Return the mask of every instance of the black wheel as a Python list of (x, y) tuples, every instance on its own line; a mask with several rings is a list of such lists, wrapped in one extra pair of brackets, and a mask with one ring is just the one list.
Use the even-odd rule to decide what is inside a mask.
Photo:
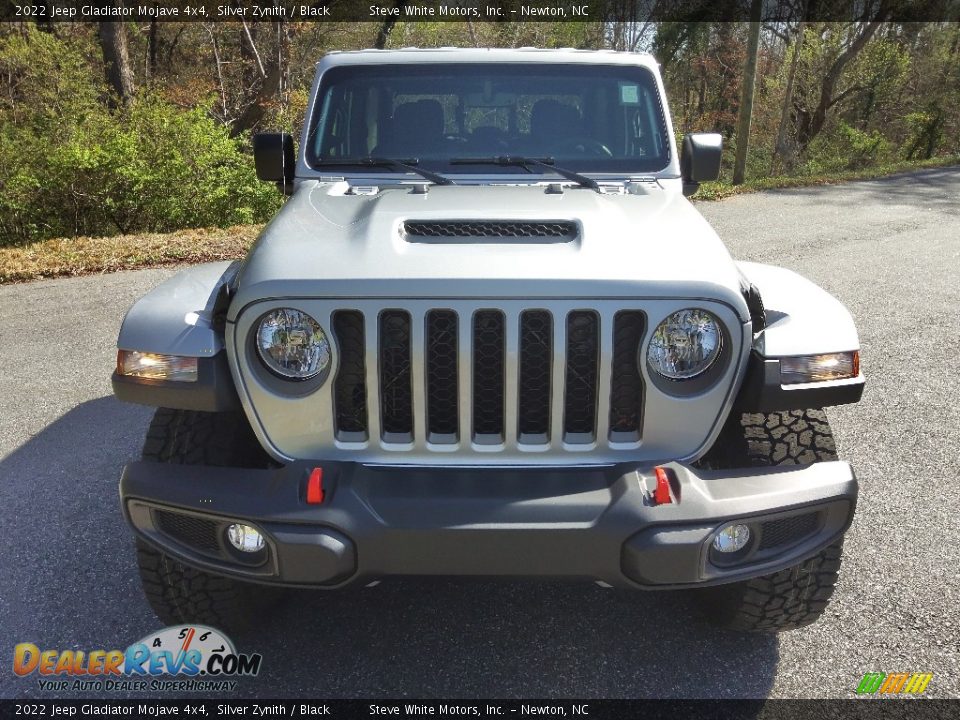
[[(197, 623), (210, 625), (225, 631), (236, 631), (250, 624), (267, 605), (277, 603), (282, 597), (282, 590), (245, 582), (193, 568), (138, 539), (136, 543), (137, 562), (145, 596), (158, 618), (166, 624)], [(167, 463), (255, 468), (269, 466), (271, 461), (261, 447), (244, 416), (238, 413), (210, 413), (162, 408), (157, 410), (149, 428), (142, 454), (144, 460)]]
[[(754, 579), (698, 590), (700, 604), (706, 616), (715, 624), (733, 630), (760, 632), (777, 632), (794, 629), (813, 623), (822, 615), (833, 593), (840, 567), (843, 542), (842, 538), (818, 554), (790, 568)], [(822, 409), (732, 415), (714, 446), (698, 464), (703, 468), (716, 469), (805, 464), (837, 459), (836, 447), (826, 415)]]

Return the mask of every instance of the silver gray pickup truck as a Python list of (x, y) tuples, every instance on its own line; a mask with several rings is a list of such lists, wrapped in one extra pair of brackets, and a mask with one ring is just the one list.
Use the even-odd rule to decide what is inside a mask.
[(133, 530), (145, 595), (161, 620), (233, 627), (253, 621), (286, 588), (337, 589), (407, 575), (535, 576), (585, 581), (626, 589), (696, 589), (706, 614), (724, 627), (771, 632), (800, 627), (820, 617), (837, 581), (843, 538), (854, 514), (858, 484), (850, 465), (839, 460), (823, 407), (859, 401), (863, 388), (857, 331), (846, 308), (822, 289), (787, 269), (736, 261), (686, 197), (720, 172), (721, 137), (694, 133), (676, 141), (658, 64), (645, 54), (565, 50), (405, 50), (330, 53), (318, 65), (298, 149), (288, 133), (257, 134), (253, 142), (257, 173), (290, 197), (242, 261), (188, 267), (132, 306), (120, 329), (114, 392), (122, 400), (156, 406), (140, 460), (125, 466), (120, 485), (122, 512)]

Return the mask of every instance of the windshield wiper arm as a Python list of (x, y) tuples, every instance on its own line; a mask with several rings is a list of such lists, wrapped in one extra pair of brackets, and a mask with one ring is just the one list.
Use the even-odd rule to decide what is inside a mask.
[(533, 166), (548, 169), (563, 177), (576, 183), (582, 187), (599, 190), (599, 183), (594, 179), (567, 169), (556, 167), (553, 158), (536, 158), (521, 156), (490, 156), (492, 157), (456, 158), (450, 160), (451, 164), (463, 165), (468, 164), (484, 164), (521, 167), (529, 170), (529, 166)]
[(353, 165), (383, 167), (415, 173), (437, 185), (456, 185), (454, 181), (447, 177), (415, 166), (421, 162), (416, 158), (404, 160), (380, 157), (357, 157), (355, 158), (333, 158), (320, 160), (314, 163), (318, 166), (348, 166)]

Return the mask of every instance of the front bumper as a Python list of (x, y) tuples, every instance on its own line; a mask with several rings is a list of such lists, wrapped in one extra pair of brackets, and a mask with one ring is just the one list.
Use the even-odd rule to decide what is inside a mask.
[[(798, 563), (836, 540), (850, 526), (857, 497), (857, 480), (846, 462), (828, 462), (805, 466), (709, 472), (677, 464), (664, 465), (671, 477), (671, 504), (653, 504), (654, 468), (630, 466), (555, 469), (517, 468), (480, 469), (367, 466), (356, 463), (322, 463), (325, 496), (321, 505), (305, 503), (307, 479), (315, 464), (297, 463), (273, 471), (137, 462), (126, 466), (119, 486), (124, 514), (139, 537), (194, 566), (259, 582), (298, 586), (333, 587), (370, 582), (390, 575), (471, 575), (569, 577), (599, 580), (615, 586), (666, 588), (712, 585), (766, 574)], [(722, 563), (709, 551), (714, 534), (731, 520), (749, 524), (754, 539), (740, 561)], [(224, 538), (227, 524), (240, 521), (258, 527), (268, 545), (255, 564), (230, 547)]]

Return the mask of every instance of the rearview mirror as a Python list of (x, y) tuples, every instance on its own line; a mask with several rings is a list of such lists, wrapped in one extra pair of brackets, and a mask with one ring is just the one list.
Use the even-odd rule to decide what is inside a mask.
[(289, 192), (292, 187), (296, 163), (292, 136), (287, 133), (270, 133), (256, 133), (253, 138), (254, 161), (257, 175), (260, 180), (276, 182), (282, 191)]
[(681, 173), (683, 184), (683, 195), (688, 196), (693, 195), (699, 187), (700, 183), (718, 179), (720, 171), (722, 154), (722, 136), (718, 133), (692, 133), (684, 136), (681, 153)]

